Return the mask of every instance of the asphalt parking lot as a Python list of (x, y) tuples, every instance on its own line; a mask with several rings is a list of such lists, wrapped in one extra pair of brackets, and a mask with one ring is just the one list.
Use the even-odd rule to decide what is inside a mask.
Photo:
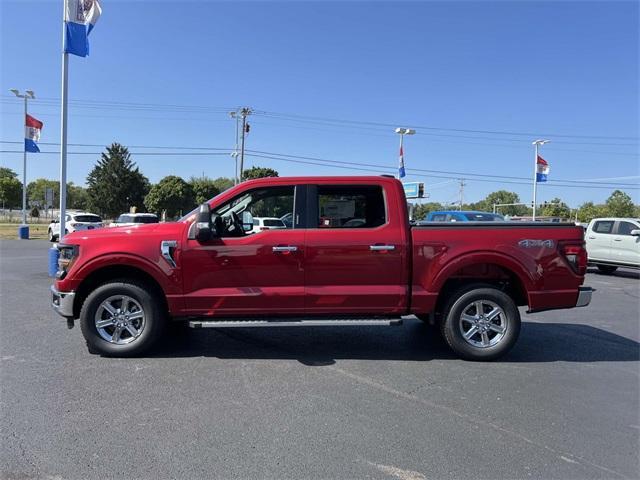
[(399, 327), (346, 327), (340, 328), (177, 331), (151, 356), (134, 359), (110, 359), (88, 354), (79, 327), (69, 331), (64, 321), (49, 308), (46, 241), (0, 241), (0, 476), (5, 479), (205, 478), (338, 479), (364, 478), (412, 480), (462, 478), (639, 478), (640, 419), (639, 364), (640, 357), (639, 312), (640, 275), (630, 270), (606, 276), (590, 271), (586, 283), (597, 289), (590, 307), (523, 316), (523, 330), (516, 348), (504, 359), (489, 364), (458, 361), (426, 326), (412, 318)]

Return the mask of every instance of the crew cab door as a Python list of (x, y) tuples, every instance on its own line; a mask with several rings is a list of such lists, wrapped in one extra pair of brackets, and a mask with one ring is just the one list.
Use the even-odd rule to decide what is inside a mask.
[(611, 255), (612, 237), (615, 220), (595, 220), (589, 227), (586, 237), (586, 242), (589, 260), (597, 260), (608, 261), (612, 260)]
[[(182, 254), (185, 300), (185, 305), (190, 314), (210, 316), (242, 315), (255, 316), (281, 314), (299, 314), (304, 312), (304, 275), (303, 262), (305, 234), (295, 221), (289, 228), (259, 230), (252, 234), (244, 230), (253, 230), (252, 217), (281, 217), (291, 212), (296, 220), (295, 202), (298, 186), (259, 187), (243, 192), (224, 204), (214, 208), (213, 214), (219, 216), (222, 231), (220, 236), (203, 243), (188, 238)], [(242, 231), (234, 224), (233, 213), (247, 223)]]
[(399, 314), (407, 308), (408, 272), (406, 268), (407, 246), (407, 219), (401, 219), (399, 205), (391, 202), (397, 200), (398, 192), (385, 191), (382, 185), (351, 184), (321, 185), (309, 185), (307, 192), (307, 209), (308, 227), (306, 237), (305, 268), (305, 306), (308, 314)]
[(612, 253), (611, 260), (617, 263), (627, 264), (640, 266), (640, 236), (632, 236), (631, 231), (640, 229), (640, 226), (630, 221), (617, 220), (612, 240), (611, 251)]

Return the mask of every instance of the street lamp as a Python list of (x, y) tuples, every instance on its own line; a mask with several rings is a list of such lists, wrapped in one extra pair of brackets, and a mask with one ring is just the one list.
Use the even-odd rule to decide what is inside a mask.
[(413, 135), (416, 133), (415, 129), (406, 128), (402, 127), (395, 128), (395, 133), (399, 134), (400, 136), (399, 164), (398, 179), (404, 178), (405, 174), (404, 160), (403, 149), (403, 143), (404, 135)]
[(545, 144), (550, 142), (550, 140), (542, 139), (538, 139), (532, 142), (535, 151), (534, 156), (534, 162), (533, 185), (533, 201), (532, 208), (533, 206), (532, 220), (536, 221), (537, 183), (538, 156), (539, 147)]
[[(26, 179), (26, 166), (27, 154), (26, 145), (24, 145), (23, 166), (23, 181), (22, 204), (22, 224), (26, 226), (26, 186), (27, 188)], [(24, 115), (23, 120), (25, 123), (25, 129), (26, 127), (26, 122), (28, 107), (28, 99), (35, 99), (35, 93), (31, 90), (26, 90), (22, 95), (18, 89), (9, 89), (16, 97), (24, 99)]]

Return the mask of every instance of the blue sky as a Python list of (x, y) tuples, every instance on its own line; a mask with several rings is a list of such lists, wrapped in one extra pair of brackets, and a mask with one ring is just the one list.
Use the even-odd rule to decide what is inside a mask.
[[(500, 187), (518, 192), (524, 201), (530, 201), (533, 154), (531, 143), (540, 133), (553, 141), (541, 153), (551, 163), (551, 180), (613, 179), (607, 183), (636, 184), (625, 188), (638, 203), (639, 158), (638, 141), (638, 2), (629, 2), (237, 2), (156, 2), (103, 0), (103, 15), (91, 36), (91, 57), (70, 57), (70, 94), (69, 143), (105, 145), (115, 141), (131, 146), (131, 152), (164, 153), (133, 157), (152, 182), (170, 174), (232, 176), (233, 162), (227, 155), (172, 155), (176, 150), (141, 149), (132, 146), (171, 146), (233, 148), (235, 125), (226, 112), (244, 104), (264, 113), (250, 117), (251, 131), (246, 141), (248, 149), (336, 161), (383, 165), (390, 168), (350, 166), (390, 174), (397, 165), (398, 139), (392, 126), (415, 126), (417, 134), (405, 140), (406, 168), (454, 173), (410, 172), (406, 181), (424, 181), (433, 201), (449, 202), (458, 199), (458, 177), (466, 178), (465, 200), (476, 201)], [(41, 142), (59, 142), (61, 1), (1, 1), (1, 90), (0, 141), (22, 141), (21, 105), (10, 97), (9, 88), (33, 89), (38, 97), (29, 110), (45, 123)], [(604, 201), (613, 188), (555, 186), (550, 183), (539, 188), (540, 201), (559, 196), (574, 206), (587, 200)], [(246, 163), (271, 166), (283, 174), (364, 174), (368, 171), (249, 157)], [(29, 156), (29, 177), (58, 178), (59, 156), (41, 154)], [(81, 185), (99, 155), (69, 155), (69, 179)], [(0, 164), (21, 172), (21, 153), (0, 153)], [(100, 147), (69, 147), (69, 151), (100, 152)], [(2, 151), (19, 149), (20, 145), (1, 143)], [(53, 151), (58, 147), (42, 145), (42, 150)]]

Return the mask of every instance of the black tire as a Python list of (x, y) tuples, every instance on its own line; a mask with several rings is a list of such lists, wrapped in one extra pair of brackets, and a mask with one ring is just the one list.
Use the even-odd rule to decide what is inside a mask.
[[(521, 324), (520, 315), (517, 306), (511, 297), (502, 291), (487, 285), (472, 285), (454, 292), (447, 300), (441, 326), (442, 335), (449, 346), (457, 355), (466, 360), (483, 361), (493, 360), (506, 354), (515, 344), (519, 336)], [(491, 328), (497, 328), (504, 327), (504, 332), (500, 334), (490, 329), (485, 336), (479, 332), (471, 336), (469, 340), (464, 339), (462, 329), (464, 324), (468, 326), (468, 332), (472, 331), (473, 323), (461, 320), (463, 313), (477, 310), (474, 306), (476, 301), (485, 302), (480, 305), (493, 309), (493, 305), (498, 306), (502, 311)], [(483, 343), (486, 337), (490, 343), (486, 346), (473, 345), (472, 342)], [(490, 312), (482, 311), (482, 321), (486, 322), (486, 315)], [(488, 328), (486, 324), (475, 328)]]
[[(94, 290), (86, 299), (83, 304), (80, 315), (81, 330), (86, 341), (89, 352), (114, 357), (130, 357), (140, 355), (152, 348), (164, 333), (167, 321), (167, 312), (162, 308), (163, 303), (154, 290), (135, 280), (125, 279), (118, 279), (102, 285)], [(126, 296), (136, 301), (143, 311), (144, 325), (139, 335), (128, 343), (122, 344), (111, 343), (101, 336), (95, 322), (96, 313), (103, 302), (111, 297)], [(134, 336), (122, 329), (123, 335)]]
[(616, 266), (602, 265), (596, 265), (599, 271), (604, 274), (610, 274), (614, 273), (617, 269), (618, 267)]

